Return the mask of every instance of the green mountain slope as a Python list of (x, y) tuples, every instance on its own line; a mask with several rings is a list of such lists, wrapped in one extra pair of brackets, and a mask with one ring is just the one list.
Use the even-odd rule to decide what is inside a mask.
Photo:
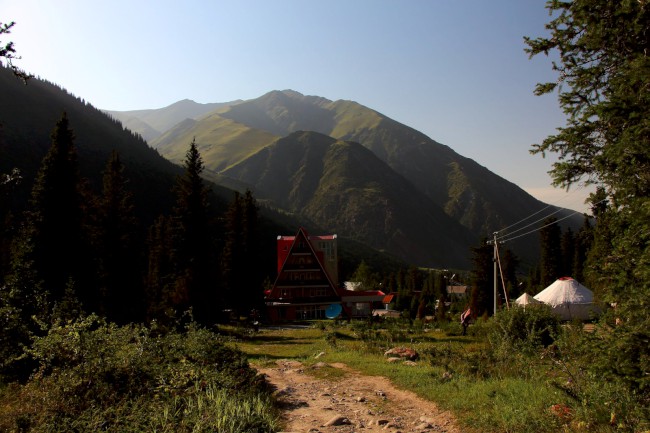
[(223, 117), (216, 113), (211, 113), (200, 121), (186, 119), (150, 143), (155, 148), (164, 156), (174, 162), (179, 162), (183, 160), (185, 151), (179, 143), (190, 143), (194, 138), (209, 170), (219, 172), (241, 161), (275, 140), (278, 137), (264, 130), (252, 128), (248, 126)]
[[(297, 130), (313, 130), (341, 140), (354, 141), (362, 144), (409, 181), (444, 210), (450, 216), (469, 229), (477, 238), (489, 235), (548, 206), (536, 199), (519, 187), (495, 174), (471, 159), (461, 156), (445, 145), (438, 143), (420, 132), (393, 120), (376, 111), (352, 101), (329, 101), (323, 98), (302, 95), (293, 91), (274, 91), (252, 100), (220, 110), (220, 116), (229, 118), (240, 123), (280, 135), (285, 135)], [(536, 260), (538, 252), (538, 238), (533, 235), (510, 244), (527, 263)], [(582, 223), (582, 215), (573, 215), (563, 222), (576, 230)], [(556, 209), (558, 219), (571, 215), (573, 211), (551, 207), (551, 211)], [(303, 120), (308, 114), (320, 116), (320, 120)]]
[(149, 141), (154, 139), (180, 122), (186, 119), (197, 119), (216, 109), (233, 104), (236, 104), (242, 101), (234, 101), (223, 103), (211, 103), (203, 104), (187, 99), (172, 104), (166, 107), (158, 109), (123, 111), (105, 110), (105, 112), (121, 122), (126, 127), (132, 131), (141, 135), (145, 140)]
[(351, 101), (329, 101), (324, 98), (305, 96), (293, 91), (274, 91), (255, 99), (221, 110), (220, 115), (254, 128), (265, 130), (280, 136), (286, 135), (297, 130), (312, 130), (341, 140), (354, 141), (362, 144), (446, 210), (450, 216), (460, 221), (475, 233), (487, 234), (546, 206), (516, 186), (496, 175), (472, 160), (459, 155), (447, 146), (438, 143), (420, 132), (393, 120), (373, 110)]
[(472, 238), (468, 230), (451, 218), (403, 177), (399, 175), (367, 149), (357, 143), (340, 141), (318, 133), (301, 131), (279, 139), (221, 174), (252, 185), (257, 194), (271, 200), (278, 206), (291, 212), (301, 214), (325, 229), (365, 243), (377, 249), (387, 251), (418, 265), (464, 267), (468, 265), (468, 251)]

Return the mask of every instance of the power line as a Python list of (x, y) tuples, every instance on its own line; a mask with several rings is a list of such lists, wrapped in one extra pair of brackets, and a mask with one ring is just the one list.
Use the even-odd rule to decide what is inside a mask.
[[(525, 229), (534, 225), (562, 211), (563, 210), (562, 208), (558, 208), (557, 210), (547, 215), (542, 218), (532, 222), (518, 229), (513, 231), (510, 233), (499, 236), (497, 236), (497, 240), (501, 240), (506, 237), (514, 234)], [(578, 211), (573, 211), (575, 212), (570, 215), (571, 216), (577, 213), (582, 213)], [(528, 219), (529, 217), (525, 218)], [(523, 219), (522, 221), (519, 222), (523, 222)], [(532, 216), (536, 214), (531, 215)], [(565, 219), (567, 218), (562, 218)]]
[[(557, 205), (551, 205), (549, 204), (543, 208), (516, 222), (496, 232), (497, 233), (505, 232), (509, 229), (518, 225), (540, 213), (541, 213), (550, 208), (554, 207), (558, 207), (558, 209), (542, 218), (535, 221), (509, 233), (498, 236), (501, 239), (507, 236), (511, 236), (511, 235), (527, 228), (542, 221), (551, 216), (563, 210), (563, 208), (561, 208)], [(557, 203), (567, 199), (573, 194), (580, 190), (584, 189), (585, 185), (580, 185), (574, 189), (567, 195), (561, 198)], [(576, 213), (582, 213), (577, 211), (576, 211)]]
[(580, 213), (582, 213), (578, 211), (574, 211), (574, 212), (562, 218), (556, 220), (543, 226), (513, 237), (501, 240), (499, 242), (503, 243), (519, 238), (538, 231), (542, 229), (550, 226), (564, 220), (569, 218), (576, 214)]
[[(564, 217), (547, 224), (543, 226), (522, 234), (512, 237), (505, 239), (502, 238), (498, 240), (501, 244), (530, 234), (552, 225), (560, 222), (582, 212), (578, 211), (575, 211), (570, 214)], [(608, 200), (605, 198), (594, 204), (596, 205)], [(506, 235), (502, 237), (507, 237)]]

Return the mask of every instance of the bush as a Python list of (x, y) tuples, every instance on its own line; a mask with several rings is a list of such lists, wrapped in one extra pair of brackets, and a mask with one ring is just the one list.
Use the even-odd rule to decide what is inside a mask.
[(167, 431), (272, 432), (277, 425), (277, 417), (264, 381), (248, 364), (244, 354), (225, 346), (218, 335), (190, 323), (185, 330), (157, 336), (145, 326), (116, 326), (92, 316), (78, 321), (53, 326), (46, 336), (37, 338), (27, 355), (38, 363), (38, 368), (26, 385), (12, 384), (1, 391), (0, 402), (4, 409), (0, 415), (0, 431), (23, 431), (38, 432), (61, 431), (93, 431), (100, 430), (112, 432), (147, 431)]
[(535, 351), (541, 347), (546, 347), (553, 343), (560, 333), (560, 321), (547, 305), (536, 305), (526, 308), (515, 307), (501, 311), (489, 321), (488, 338), (494, 350), (502, 349), (509, 350), (514, 349)]

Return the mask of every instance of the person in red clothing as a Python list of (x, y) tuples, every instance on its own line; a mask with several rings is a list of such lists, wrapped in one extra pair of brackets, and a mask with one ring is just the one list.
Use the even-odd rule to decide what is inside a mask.
[(472, 309), (468, 308), (460, 315), (461, 320), (461, 324), (463, 328), (462, 335), (466, 335), (467, 328), (469, 325), (471, 318), (471, 310)]

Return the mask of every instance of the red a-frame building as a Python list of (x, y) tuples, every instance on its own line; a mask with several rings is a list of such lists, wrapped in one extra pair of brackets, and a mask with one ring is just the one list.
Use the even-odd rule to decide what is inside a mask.
[(324, 319), (326, 309), (333, 304), (341, 304), (341, 298), (337, 290), (338, 285), (337, 250), (337, 235), (317, 236), (311, 236), (301, 227), (295, 236), (278, 236), (277, 243), (278, 275), (271, 290), (266, 293), (265, 300), (269, 317), (272, 322), (312, 319)]

